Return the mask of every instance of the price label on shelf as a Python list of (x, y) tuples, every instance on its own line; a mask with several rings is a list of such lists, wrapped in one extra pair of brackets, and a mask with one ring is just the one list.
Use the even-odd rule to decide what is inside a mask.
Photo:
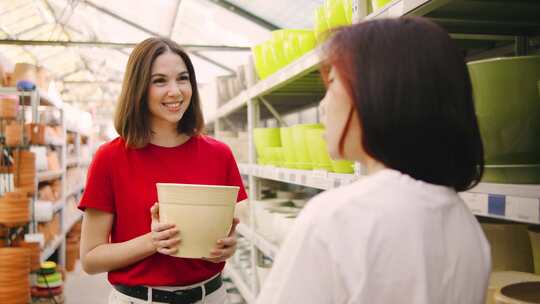
[(296, 183), (296, 174), (292, 173), (290, 173), (289, 176), (289, 182), (294, 183)]
[(309, 175), (307, 180), (307, 184), (312, 187), (320, 189), (329, 189), (332, 185), (332, 180), (325, 177), (317, 176), (313, 175)]
[(537, 198), (530, 198), (520, 197), (506, 196), (506, 205), (505, 212), (506, 217), (540, 224), (540, 200)]
[(307, 181), (307, 176), (305, 174), (301, 174), (300, 179), (300, 184), (305, 185), (306, 185)]
[(487, 194), (479, 193), (471, 193), (466, 192), (458, 194), (460, 195), (460, 196), (465, 202), (473, 214), (486, 215), (488, 214), (488, 196)]

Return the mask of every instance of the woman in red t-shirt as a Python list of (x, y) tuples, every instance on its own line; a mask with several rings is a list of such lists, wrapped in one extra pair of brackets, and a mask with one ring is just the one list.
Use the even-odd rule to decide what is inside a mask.
[(221, 142), (200, 133), (204, 125), (194, 69), (189, 57), (175, 42), (165, 38), (149, 38), (137, 45), (129, 58), (115, 118), (115, 126), (120, 137), (102, 145), (96, 153), (89, 169), (86, 187), (79, 208), (85, 212), (83, 221), (81, 243), (81, 259), (84, 270), (90, 274), (108, 272), (108, 279), (114, 288), (108, 303), (222, 303), (227, 299), (220, 274), (224, 266), (224, 261), (234, 254), (236, 247), (234, 232), (237, 220), (235, 220), (229, 236), (219, 241), (209, 258), (197, 259), (186, 259), (173, 257), (181, 240), (181, 232), (172, 224), (159, 223), (156, 187), (157, 182), (240, 186), (237, 202), (247, 198), (235, 160), (229, 148)]

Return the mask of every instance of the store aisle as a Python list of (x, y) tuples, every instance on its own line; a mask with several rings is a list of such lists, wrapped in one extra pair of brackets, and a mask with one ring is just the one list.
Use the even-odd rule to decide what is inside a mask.
[(76, 266), (76, 269), (72, 272), (68, 273), (64, 292), (66, 300), (66, 304), (106, 304), (112, 286), (108, 282), (106, 273), (95, 275), (89, 275), (84, 272), (79, 261)]

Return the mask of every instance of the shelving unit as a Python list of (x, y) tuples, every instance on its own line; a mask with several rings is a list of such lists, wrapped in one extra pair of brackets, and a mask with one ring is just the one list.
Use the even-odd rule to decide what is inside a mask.
[(255, 303), (255, 297), (251, 291), (248, 285), (244, 280), (243, 276), (237, 268), (233, 266), (231, 262), (228, 262), (224, 269), (224, 275), (230, 277), (234, 284), (238, 289), (240, 293), (245, 300), (248, 304)]
[[(40, 260), (44, 261), (48, 259), (58, 250), (58, 258), (59, 265), (65, 265), (65, 250), (66, 246), (65, 239), (66, 235), (73, 225), (81, 218), (82, 214), (78, 213), (66, 219), (65, 209), (67, 198), (72, 195), (79, 195), (83, 188), (82, 184), (68, 192), (66, 186), (66, 167), (79, 165), (80, 161), (80, 157), (73, 157), (68, 159), (66, 153), (66, 142), (49, 145), (59, 148), (59, 154), (61, 166), (59, 170), (42, 171), (36, 172), (36, 179), (35, 183), (36, 189), (33, 199), (32, 205), (37, 201), (37, 187), (39, 183), (46, 182), (58, 179), (62, 180), (62, 193), (64, 194), (60, 200), (54, 203), (52, 212), (55, 214), (59, 213), (60, 219), (60, 233), (43, 249), (40, 255)], [(23, 105), (29, 108), (32, 114), (31, 122), (39, 122), (39, 111), (50, 111), (48, 110), (60, 111), (61, 122), (63, 132), (63, 138), (66, 138), (66, 129), (64, 125), (64, 115), (62, 107), (62, 102), (58, 100), (54, 100), (37, 89), (32, 91), (19, 91), (15, 88), (0, 87), (0, 94), (18, 95), (22, 97), (21, 100)], [(29, 232), (33, 233), (37, 232), (36, 226), (37, 222), (34, 221), (29, 224)]]
[[(319, 72), (321, 60), (319, 49), (315, 49), (267, 78), (250, 86), (235, 97), (218, 108), (215, 116), (209, 119), (208, 123), (214, 125), (215, 134), (219, 134), (225, 124), (219, 122), (226, 119), (246, 121), (249, 138), (249, 164), (239, 164), (240, 172), (248, 178), (249, 190), (249, 197), (256, 199), (259, 195), (259, 179), (267, 179), (285, 183), (326, 190), (351, 183), (363, 177), (350, 174), (336, 174), (323, 171), (308, 171), (257, 165), (252, 133), (262, 120), (274, 117), (270, 110), (260, 104), (267, 103), (281, 115), (297, 112), (307, 108), (316, 106), (324, 95), (324, 88)], [(504, 49), (505, 54), (527, 52), (517, 42), (540, 37), (540, 2), (504, 0), (495, 1), (453, 0), (395, 0), (379, 10), (366, 16), (361, 13), (366, 2), (361, 0), (354, 0), (353, 5), (354, 19), (359, 21), (380, 18), (407, 16), (424, 16), (441, 25), (449, 31), (452, 37), (462, 48), (470, 50), (471, 55), (481, 58), (499, 56)], [(506, 220), (540, 225), (540, 185), (516, 185), (481, 183), (469, 191), (460, 194), (472, 212), (477, 215)], [(255, 230), (254, 211), (252, 206), (250, 212), (251, 223), (238, 225), (237, 232), (250, 241), (253, 249), (252, 258), (252, 265), (256, 265), (258, 251), (271, 258), (275, 257), (279, 248), (261, 237)], [(252, 288), (247, 291), (248, 285), (238, 280), (236, 284), (244, 289), (242, 293), (246, 299), (257, 295), (259, 291), (256, 275), (254, 275)]]
[(75, 215), (67, 221), (63, 229), (61, 234), (56, 236), (54, 240), (45, 248), (43, 250), (40, 256), (41, 263), (50, 258), (54, 253), (55, 251), (59, 249), (62, 245), (65, 246), (65, 238), (68, 232), (70, 231), (74, 224), (82, 218), (82, 213)]
[(238, 233), (243, 236), (250, 241), (263, 253), (267, 256), (273, 259), (276, 256), (279, 249), (277, 246), (268, 241), (249, 226), (245, 224), (240, 223), (236, 228)]
[(47, 181), (54, 180), (62, 177), (65, 172), (65, 170), (56, 170), (54, 171), (50, 171), (38, 172), (37, 175), (38, 182), (42, 182)]

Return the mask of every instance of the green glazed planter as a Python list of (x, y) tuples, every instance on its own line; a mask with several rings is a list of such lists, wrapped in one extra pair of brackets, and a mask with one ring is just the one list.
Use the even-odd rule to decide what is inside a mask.
[(485, 152), (485, 173), (483, 178), (484, 182), (531, 184), (540, 184), (540, 56), (517, 57), (499, 58), (470, 62), (468, 66), (473, 87), (476, 112), (478, 119)]
[(306, 143), (306, 130), (316, 128), (322, 128), (322, 124), (300, 124), (292, 127), (292, 133), (295, 153), (296, 161), (297, 159), (296, 166), (299, 169), (309, 170), (313, 169), (313, 163), (308, 151), (308, 146)]
[(256, 128), (253, 130), (253, 134), (255, 146), (258, 157), (258, 163), (263, 165), (268, 163), (270, 161), (269, 157), (273, 159), (273, 154), (269, 155), (267, 150), (264, 148), (271, 147), (281, 147), (280, 128)]

